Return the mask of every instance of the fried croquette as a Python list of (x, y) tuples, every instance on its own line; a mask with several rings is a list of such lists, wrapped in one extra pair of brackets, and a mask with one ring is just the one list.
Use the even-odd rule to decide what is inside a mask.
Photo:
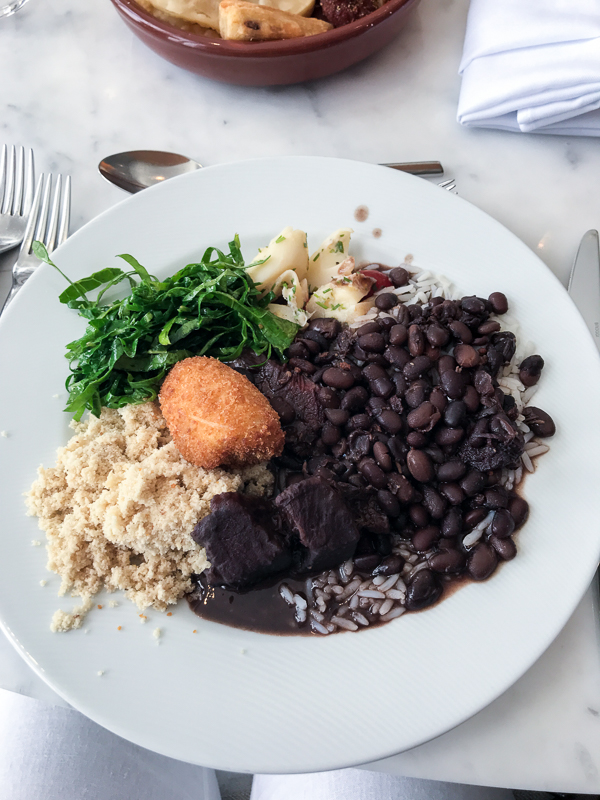
[(277, 413), (269, 402), (247, 378), (216, 359), (198, 356), (185, 359), (174, 366), (166, 377), (159, 395), (161, 409), (176, 447), (187, 461), (206, 469), (224, 466), (237, 468), (263, 462), (282, 453), (284, 442), (284, 436)]

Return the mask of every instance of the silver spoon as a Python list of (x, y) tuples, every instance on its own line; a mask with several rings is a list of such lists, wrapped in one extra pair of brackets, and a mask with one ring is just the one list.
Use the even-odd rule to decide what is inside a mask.
[[(101, 175), (110, 182), (131, 193), (135, 193), (175, 176), (194, 171), (202, 167), (198, 162), (181, 155), (161, 151), (139, 150), (115, 154), (103, 159), (98, 166)], [(412, 162), (390, 163), (382, 165), (395, 169), (417, 175), (430, 175), (443, 174), (443, 168), (439, 161), (431, 162)]]

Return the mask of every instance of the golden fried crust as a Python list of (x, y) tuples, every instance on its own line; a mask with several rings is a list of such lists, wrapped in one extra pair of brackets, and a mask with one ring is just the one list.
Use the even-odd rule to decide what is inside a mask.
[(187, 461), (207, 469), (225, 466), (237, 468), (266, 461), (283, 452), (284, 438), (278, 415), (268, 401), (248, 379), (216, 359), (205, 357), (191, 357), (177, 363), (167, 375), (159, 395), (160, 406), (176, 446)]

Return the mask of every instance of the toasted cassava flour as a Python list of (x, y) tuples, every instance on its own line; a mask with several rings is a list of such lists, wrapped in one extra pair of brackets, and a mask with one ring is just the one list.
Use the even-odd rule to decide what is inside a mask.
[(150, 606), (162, 611), (192, 589), (191, 574), (201, 573), (208, 565), (204, 550), (190, 538), (195, 524), (210, 511), (210, 500), (217, 493), (239, 491), (259, 495), (271, 492), (273, 476), (263, 464), (235, 472), (223, 469), (206, 470), (184, 461), (173, 443), (157, 404), (147, 403), (118, 410), (103, 409), (100, 419), (92, 416), (80, 423), (72, 423), (75, 433), (66, 446), (58, 450), (56, 465), (50, 468), (39, 467), (37, 478), (26, 497), (28, 513), (39, 517), (39, 526), (47, 535), (48, 567), (62, 578), (60, 593), (83, 597), (83, 604), (70, 613), (57, 610), (50, 626), (55, 632), (79, 627), (92, 605), (90, 598), (102, 588), (112, 591), (120, 589), (142, 610)]

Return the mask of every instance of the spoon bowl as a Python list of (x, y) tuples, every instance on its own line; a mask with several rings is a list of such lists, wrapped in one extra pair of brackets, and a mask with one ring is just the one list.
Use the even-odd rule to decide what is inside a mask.
[(150, 150), (125, 151), (105, 158), (100, 162), (98, 168), (102, 176), (110, 182), (131, 193), (136, 193), (144, 189), (173, 177), (197, 170), (202, 166), (188, 157), (173, 153)]

